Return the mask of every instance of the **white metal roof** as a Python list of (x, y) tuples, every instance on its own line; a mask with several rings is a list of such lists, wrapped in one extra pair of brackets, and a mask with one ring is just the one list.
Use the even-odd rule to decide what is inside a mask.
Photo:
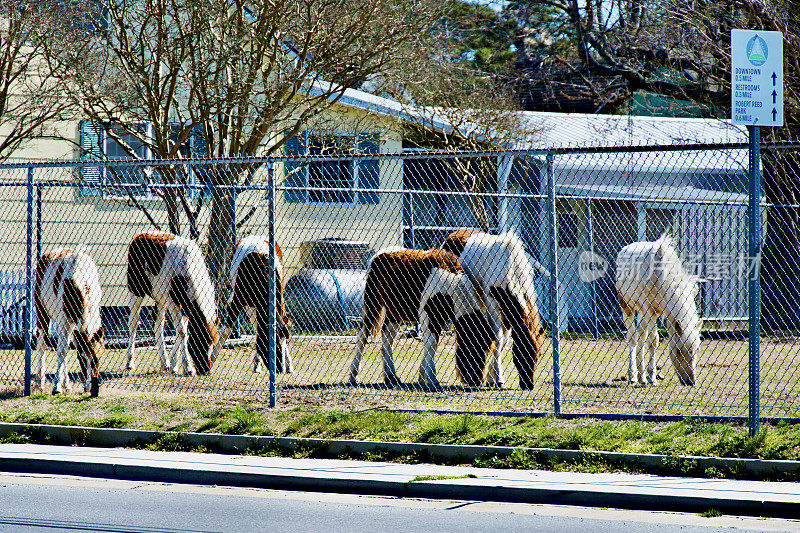
[[(522, 111), (521, 115), (523, 127), (529, 131), (528, 138), (516, 142), (507, 148), (514, 149), (535, 149), (596, 146), (601, 147), (726, 143), (747, 143), (747, 133), (744, 127), (731, 124), (729, 120), (711, 119), (589, 114)], [(424, 120), (434, 128), (449, 129), (445, 120), (434, 111), (417, 111), (394, 100), (353, 89), (347, 89), (339, 101), (343, 104), (403, 120)]]

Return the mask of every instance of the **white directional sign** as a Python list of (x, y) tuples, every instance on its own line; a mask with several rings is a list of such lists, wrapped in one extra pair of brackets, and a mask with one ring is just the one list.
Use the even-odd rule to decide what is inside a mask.
[(731, 48), (732, 66), (731, 81), (732, 111), (731, 116), (733, 124), (765, 126), (783, 126), (783, 36), (782, 32), (733, 29), (731, 33)]

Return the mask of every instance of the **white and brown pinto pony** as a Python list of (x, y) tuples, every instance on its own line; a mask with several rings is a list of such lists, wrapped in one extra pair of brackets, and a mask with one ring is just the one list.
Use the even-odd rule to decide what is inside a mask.
[(497, 236), (484, 233), (478, 230), (464, 229), (451, 233), (441, 247), (459, 254), (462, 267), (474, 284), (488, 312), (495, 342), (486, 380), (487, 385), (502, 387), (504, 383), (501, 362), (501, 352), (510, 335), (513, 341), (512, 358), (519, 375), (520, 388), (530, 391), (533, 387), (533, 375), (536, 364), (541, 354), (544, 338), (534, 285), (535, 270), (528, 258), (521, 240), (510, 232)]
[(104, 333), (100, 313), (101, 290), (97, 268), (91, 257), (84, 252), (63, 248), (44, 253), (39, 259), (37, 265), (34, 299), (37, 313), (38, 337), (37, 343), (38, 359), (38, 380), (41, 387), (44, 382), (43, 355), (51, 319), (55, 321), (58, 330), (57, 355), (57, 366), (53, 381), (53, 395), (69, 391), (71, 386), (65, 362), (65, 358), (73, 335), (78, 358), (85, 381), (83, 388), (93, 396), (98, 396), (100, 387), (99, 362), (104, 346)]
[[(131, 294), (129, 327), (130, 337), (128, 348), (126, 370), (135, 369), (135, 341), (141, 306), (145, 296), (151, 297), (157, 305), (157, 315), (155, 323), (156, 344), (164, 369), (178, 374), (181, 361), (184, 373), (191, 375), (195, 373), (204, 375), (210, 372), (212, 351), (218, 336), (218, 320), (214, 289), (200, 250), (195, 242), (169, 233), (141, 233), (134, 238), (128, 248), (127, 285)], [(166, 354), (164, 328), (167, 309), (176, 328), (176, 339), (168, 361)]]
[[(629, 346), (629, 358), (628, 379), (630, 383), (653, 384), (657, 381), (655, 353), (659, 338), (657, 318), (663, 316), (668, 330), (670, 358), (682, 385), (694, 385), (696, 360), (700, 345), (701, 321), (696, 308), (695, 300), (698, 290), (698, 278), (687, 273), (683, 267), (676, 252), (672, 238), (665, 234), (653, 242), (636, 242), (623, 247), (617, 255), (616, 278), (616, 289), (627, 331), (626, 340)], [(649, 352), (648, 368), (644, 368), (645, 351)], [(640, 313), (640, 322), (636, 324), (636, 312)]]
[[(261, 362), (267, 368), (269, 359), (269, 329), (268, 325), (269, 313), (269, 242), (262, 236), (247, 236), (239, 242), (234, 253), (230, 272), (233, 290), (229, 299), (222, 332), (212, 355), (212, 365), (222, 347), (229, 337), (242, 311), (246, 309), (256, 330), (256, 353), (254, 357), (254, 372), (261, 372)], [(276, 372), (292, 373), (293, 369), (289, 351), (289, 326), (284, 299), (285, 281), (282, 249), (275, 243), (276, 345)]]
[(456, 365), (460, 379), (468, 386), (481, 385), (487, 352), (491, 351), (492, 337), (488, 322), (481, 308), (479, 299), (472, 284), (458, 264), (458, 258), (451, 253), (436, 249), (427, 251), (393, 248), (379, 251), (371, 260), (368, 269), (364, 296), (363, 319), (350, 372), (350, 384), (356, 384), (360, 361), (369, 337), (382, 323), (382, 353), (384, 380), (387, 385), (395, 386), (400, 383), (392, 358), (392, 344), (401, 322), (419, 322), (424, 346), (424, 354), (420, 369), (420, 384), (429, 389), (439, 389), (440, 384), (436, 375), (435, 352), (442, 330), (452, 321), (456, 334)]

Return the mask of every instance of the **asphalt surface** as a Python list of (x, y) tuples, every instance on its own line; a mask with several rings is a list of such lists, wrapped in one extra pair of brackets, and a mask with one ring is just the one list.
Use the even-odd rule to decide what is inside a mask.
[(74, 531), (132, 533), (188, 533), (214, 531), (258, 532), (263, 531), (298, 532), (364, 532), (396, 533), (409, 531), (464, 532), (542, 532), (582, 533), (586, 531), (616, 533), (683, 533), (800, 531), (800, 521), (786, 519), (705, 515), (686, 513), (640, 511), (534, 504), (422, 499), (327, 493), (118, 480), (46, 474), (0, 474), (0, 532)]
[(669, 477), (642, 474), (557, 472), (532, 470), (487, 469), (423, 464), (405, 464), (325, 459), (302, 459), (179, 452), (157, 452), (133, 449), (35, 445), (27, 444), (0, 444), (0, 471), (84, 476), (97, 478), (295, 490), (328, 493), (368, 494), (400, 497), (571, 505), (691, 512), (702, 512), (713, 508), (728, 514), (800, 518), (800, 483)]

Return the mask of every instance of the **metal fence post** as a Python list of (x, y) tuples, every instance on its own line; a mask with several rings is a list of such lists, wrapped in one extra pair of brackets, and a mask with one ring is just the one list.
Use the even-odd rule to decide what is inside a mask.
[(27, 217), (26, 240), (26, 263), (25, 296), (26, 306), (24, 316), (24, 335), (25, 357), (24, 380), (24, 395), (28, 397), (31, 393), (31, 380), (32, 374), (31, 370), (32, 354), (33, 298), (34, 269), (33, 256), (33, 242), (34, 222), (33, 218), (34, 202), (34, 168), (29, 165), (27, 175)]
[(269, 349), (269, 404), (273, 409), (276, 405), (277, 388), (276, 383), (276, 279), (275, 275), (276, 267), (275, 240), (275, 188), (274, 161), (268, 161), (268, 221), (269, 263), (270, 267), (268, 301), (268, 311), (269, 333), (268, 337)]
[[(231, 224), (232, 246), (233, 253), (235, 253), (237, 242), (237, 232), (236, 209), (237, 190), (234, 187), (231, 191), (231, 200), (230, 204), (231, 212)], [(240, 338), (240, 319), (238, 316), (233, 327), (232, 337), (236, 338)], [(231, 285), (231, 291), (233, 291), (233, 287)]]
[(559, 338), (561, 325), (560, 320), (558, 288), (558, 258), (557, 251), (558, 243), (556, 209), (555, 186), (553, 171), (554, 156), (548, 151), (546, 158), (547, 165), (548, 199), (550, 230), (550, 254), (551, 263), (550, 268), (551, 310), (553, 365), (554, 409), (555, 414), (561, 414), (561, 375)]
[(760, 400), (760, 269), (761, 247), (761, 192), (762, 188), (760, 166), (760, 132), (758, 126), (748, 126), (749, 140), (749, 173), (748, 250), (749, 260), (754, 262), (751, 275), (748, 281), (749, 329), (749, 428), (751, 436), (759, 432), (760, 424), (759, 404)]

